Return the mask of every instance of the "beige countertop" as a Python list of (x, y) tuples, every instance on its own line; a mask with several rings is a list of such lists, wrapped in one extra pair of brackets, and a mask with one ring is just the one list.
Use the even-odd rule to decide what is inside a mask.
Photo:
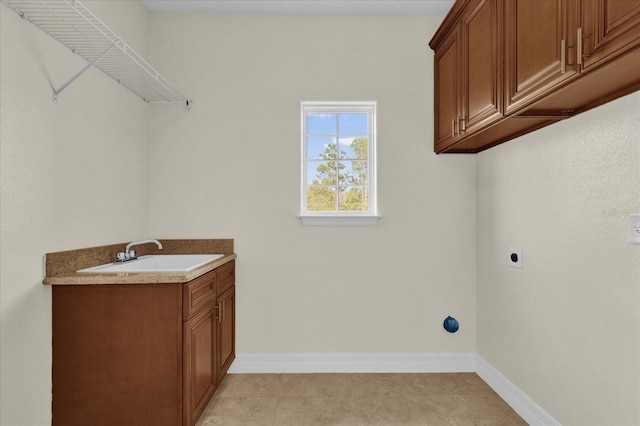
[(167, 240), (159, 239), (163, 246), (163, 251), (158, 250), (153, 244), (136, 247), (140, 256), (147, 254), (224, 254), (224, 256), (188, 272), (172, 273), (109, 273), (97, 274), (77, 273), (76, 270), (108, 263), (114, 259), (117, 252), (123, 250), (127, 243), (73, 250), (46, 254), (46, 275), (43, 281), (44, 285), (84, 285), (182, 283), (190, 281), (236, 258), (233, 248), (233, 239), (189, 240)]

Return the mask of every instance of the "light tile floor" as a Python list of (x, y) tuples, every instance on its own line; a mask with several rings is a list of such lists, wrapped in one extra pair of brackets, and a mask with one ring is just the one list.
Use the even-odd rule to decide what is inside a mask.
[(474, 373), (394, 374), (380, 374), (235, 374), (226, 376), (196, 426), (268, 425), (272, 426), (365, 425), (386, 425), (401, 426), (444, 425), (451, 426), (474, 425), (497, 425), (514, 426), (526, 424), (493, 390)]

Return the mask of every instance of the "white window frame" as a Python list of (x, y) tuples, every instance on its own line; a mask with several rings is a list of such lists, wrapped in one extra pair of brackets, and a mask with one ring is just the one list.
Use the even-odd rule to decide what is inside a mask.
[[(376, 127), (376, 119), (377, 101), (331, 102), (302, 101), (301, 106), (301, 208), (299, 217), (304, 225), (375, 225), (379, 217), (377, 212)], [(306, 141), (307, 127), (306, 118), (307, 114), (320, 113), (365, 113), (369, 114), (368, 127), (368, 176), (369, 210), (360, 212), (347, 211), (339, 212), (327, 212), (307, 211), (307, 145)]]

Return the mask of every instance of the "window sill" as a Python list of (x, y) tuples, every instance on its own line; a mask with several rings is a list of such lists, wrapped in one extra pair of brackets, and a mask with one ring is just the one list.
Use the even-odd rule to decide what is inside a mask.
[(376, 225), (381, 216), (315, 216), (306, 215), (297, 217), (301, 220), (303, 225), (312, 226), (367, 226)]

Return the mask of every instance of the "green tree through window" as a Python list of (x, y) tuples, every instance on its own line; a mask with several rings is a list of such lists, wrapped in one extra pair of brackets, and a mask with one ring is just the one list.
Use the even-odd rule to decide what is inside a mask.
[(322, 161), (317, 165), (315, 177), (307, 190), (307, 210), (312, 211), (368, 211), (367, 171), (368, 141), (365, 137), (351, 140), (349, 146), (354, 154), (350, 158), (345, 150), (340, 149), (341, 143), (328, 144), (325, 150), (320, 156)]

